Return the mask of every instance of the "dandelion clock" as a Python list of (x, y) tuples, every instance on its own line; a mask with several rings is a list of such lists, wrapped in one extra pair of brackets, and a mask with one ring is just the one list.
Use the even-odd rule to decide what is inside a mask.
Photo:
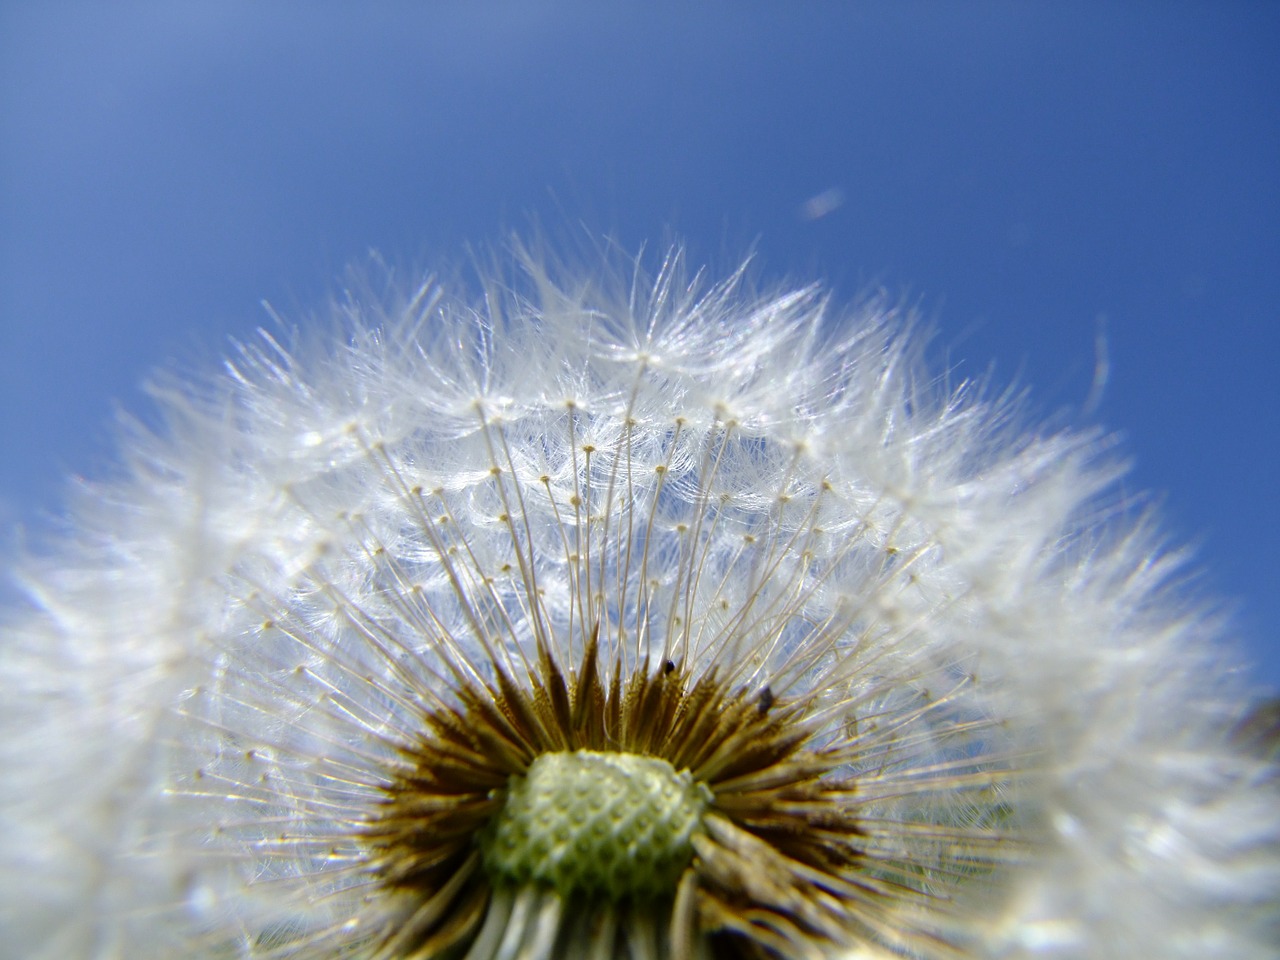
[(156, 381), (160, 426), (128, 430), (115, 479), (82, 488), (61, 538), (17, 567), (26, 600), (3, 620), (2, 951), (14, 957), (698, 960), (745, 958), (1274, 957), (1280, 877), (1280, 796), (1266, 732), (1248, 718), (1221, 630), (1179, 581), (1180, 560), (1115, 489), (1120, 470), (1099, 434), (1029, 429), (1014, 400), (931, 374), (913, 324), (879, 301), (837, 310), (816, 286), (759, 293), (739, 271), (719, 280), (689, 269), (674, 251), (648, 273), (611, 255), (590, 269), (556, 267), (549, 256), (520, 254), (472, 291), (400, 279), (348, 293), (324, 320), (265, 332), (207, 375)]

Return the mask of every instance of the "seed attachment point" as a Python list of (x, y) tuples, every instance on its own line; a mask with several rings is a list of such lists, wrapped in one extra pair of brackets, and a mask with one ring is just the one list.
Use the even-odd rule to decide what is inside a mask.
[(530, 883), (552, 887), (563, 896), (573, 894), (601, 896), (613, 901), (674, 895), (680, 875), (693, 857), (692, 836), (701, 829), (702, 816), (712, 798), (709, 788), (660, 758), (628, 753), (582, 750), (570, 753), (546, 753), (536, 758), (525, 775), (511, 777), (503, 807), (481, 839), (485, 868), (495, 882), (519, 885)]

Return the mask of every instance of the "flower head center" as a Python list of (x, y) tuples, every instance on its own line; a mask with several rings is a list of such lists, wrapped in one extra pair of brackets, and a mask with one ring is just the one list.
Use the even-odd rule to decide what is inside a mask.
[(504, 806), (483, 836), (482, 847), (486, 870), (495, 881), (519, 885), (532, 883), (549, 886), (564, 896), (573, 893), (602, 896), (614, 901), (673, 894), (680, 875), (692, 858), (691, 838), (700, 829), (702, 817), (712, 792), (687, 771), (679, 772), (664, 759), (628, 753), (582, 750), (543, 754), (536, 758), (525, 775), (511, 777)]

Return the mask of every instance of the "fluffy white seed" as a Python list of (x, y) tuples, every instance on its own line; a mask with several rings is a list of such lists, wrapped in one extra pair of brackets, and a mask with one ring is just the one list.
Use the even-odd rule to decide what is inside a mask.
[[(347, 956), (427, 921), (370, 873), (361, 831), (383, 800), (424, 694), (456, 706), (450, 663), (483, 672), (535, 662), (541, 642), (572, 672), (598, 625), (604, 662), (634, 671), (676, 661), (696, 677), (713, 669), (762, 701), (801, 702), (820, 742), (860, 744), (839, 772), (856, 779), (869, 852), (890, 862), (945, 863), (946, 837), (1019, 841), (975, 881), (924, 877), (920, 891), (946, 891), (955, 902), (937, 921), (868, 907), (847, 944), (815, 940), (814, 950), (932, 955), (937, 941), (976, 957), (1230, 957), (1273, 956), (1280, 874), (1280, 808), (1273, 762), (1230, 741), (1244, 710), (1217, 624), (1180, 599), (1179, 557), (1162, 549), (1151, 518), (1128, 516), (1113, 489), (1118, 470), (1098, 435), (1024, 429), (1015, 406), (967, 384), (948, 391), (924, 368), (917, 331), (878, 302), (837, 315), (815, 287), (755, 296), (738, 273), (715, 285), (687, 276), (673, 253), (650, 280), (620, 281), (617, 269), (557, 272), (525, 257), (526, 278), (505, 286), (491, 278), (483, 301), (426, 284), (400, 299), (353, 293), (326, 322), (243, 347), (222, 371), (196, 382), (163, 379), (155, 390), (165, 427), (124, 438), (120, 477), (87, 489), (72, 508), (70, 533), (19, 568), (31, 606), (7, 614), (2, 651), (0, 917), (6, 951), (26, 957)], [(547, 954), (561, 935), (589, 948), (603, 933), (570, 932), (559, 900), (496, 896), (480, 941)], [(676, 930), (692, 913), (687, 898), (675, 898)]]

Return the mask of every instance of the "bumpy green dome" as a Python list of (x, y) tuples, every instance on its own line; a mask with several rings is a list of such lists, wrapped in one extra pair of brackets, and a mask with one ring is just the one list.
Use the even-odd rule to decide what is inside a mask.
[(511, 778), (504, 807), (482, 839), (485, 867), (497, 882), (548, 884), (565, 896), (572, 893), (601, 896), (612, 900), (673, 894), (680, 874), (693, 856), (690, 841), (712, 796), (707, 787), (662, 759), (626, 753), (584, 751), (547, 754), (536, 757), (526, 776)]

